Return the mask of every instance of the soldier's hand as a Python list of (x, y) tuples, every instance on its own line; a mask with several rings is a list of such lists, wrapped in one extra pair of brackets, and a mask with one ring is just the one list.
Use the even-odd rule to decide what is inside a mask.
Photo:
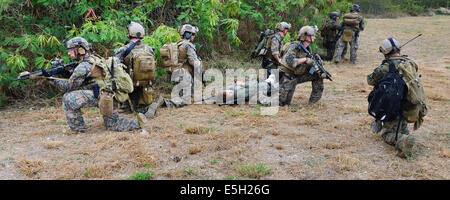
[(326, 76), (327, 78), (326, 73), (321, 73), (320, 76), (322, 78), (326, 78)]
[(33, 75), (28, 78), (31, 80), (44, 80), (48, 78), (44, 76), (39, 76)]
[(308, 65), (312, 65), (313, 64), (313, 60), (310, 58), (306, 58), (305, 64), (306, 63)]

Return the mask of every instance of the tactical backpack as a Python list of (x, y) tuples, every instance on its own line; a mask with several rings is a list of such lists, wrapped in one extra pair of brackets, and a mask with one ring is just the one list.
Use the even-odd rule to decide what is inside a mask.
[[(106, 60), (102, 58), (95, 56), (91, 56), (91, 58), (87, 61), (93, 65), (91, 71), (89, 75), (99, 86), (100, 90), (107, 88), (110, 90), (114, 89), (113, 86), (113, 81), (115, 82), (115, 86), (114, 97), (118, 102), (124, 102), (129, 99), (128, 93), (132, 93), (134, 89), (133, 86), (133, 82), (130, 76), (124, 69), (126, 66), (118, 61), (118, 58), (110, 57)], [(114, 64), (111, 63), (114, 58)], [(114, 79), (112, 77), (114, 73)], [(111, 69), (114, 68), (114, 70)]]
[(160, 54), (162, 61), (162, 66), (168, 70), (166, 71), (172, 72), (181, 66), (181, 64), (179, 61), (179, 47), (181, 46), (182, 42), (183, 41), (180, 41), (176, 43), (168, 43), (163, 45), (160, 49)]
[(382, 64), (389, 62), (389, 72), (381, 79), (368, 96), (368, 100), (369, 104), (368, 109), (369, 114), (377, 120), (384, 121), (391, 121), (395, 120), (398, 116), (402, 116), (402, 108), (407, 88), (405, 83), (395, 67), (394, 63), (389, 60), (384, 60)]
[(356, 27), (360, 24), (362, 19), (360, 17), (358, 13), (348, 13), (343, 16), (343, 23), (348, 26), (352, 27)]
[[(155, 77), (156, 69), (156, 64), (155, 57), (150, 51), (148, 46), (144, 45), (141, 47), (137, 48), (132, 45), (130, 48), (133, 48), (129, 51), (129, 55), (124, 55), (126, 63), (131, 63), (128, 70), (133, 81), (133, 85), (136, 87), (145, 87), (151, 85), (151, 81), (154, 81)], [(128, 52), (128, 48), (127, 50), (126, 52)]]
[(262, 32), (261, 33), (258, 42), (252, 51), (250, 58), (260, 57), (264, 57), (270, 49), (271, 45), (271, 40), (276, 31), (268, 29), (266, 31)]
[(418, 67), (416, 63), (410, 59), (402, 56), (401, 62), (398, 64), (397, 68), (402, 77), (406, 84), (407, 88), (407, 93), (405, 97), (406, 101), (414, 105), (413, 109), (406, 110), (403, 115), (406, 121), (410, 123), (414, 123), (419, 120), (424, 120), (422, 119), (426, 114), (426, 109), (425, 101), (426, 97), (423, 85), (420, 81), (420, 75), (417, 74)]

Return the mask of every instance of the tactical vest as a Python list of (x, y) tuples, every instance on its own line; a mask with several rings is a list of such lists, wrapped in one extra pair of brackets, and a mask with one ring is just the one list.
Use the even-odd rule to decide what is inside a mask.
[[(287, 64), (286, 60), (289, 55), (287, 54), (293, 49), (291, 48), (295, 48), (295, 53), (294, 57), (297, 58), (303, 58), (307, 56), (307, 53), (302, 50), (298, 45), (299, 45), (301, 41), (295, 41), (291, 43), (291, 45), (284, 51), (286, 51), (283, 56), (281, 60), (282, 60), (282, 66), (280, 66), (280, 70), (290, 75), (300, 75), (304, 74), (308, 71), (311, 66), (309, 66), (304, 63), (295, 67), (293, 67)], [(310, 47), (308, 45), (307, 50), (311, 52), (312, 52)]]
[(87, 61), (92, 65), (91, 70), (88, 76), (92, 78), (97, 85), (99, 86), (100, 90), (104, 89), (113, 90), (113, 80), (115, 83), (116, 87), (114, 98), (119, 102), (124, 102), (129, 99), (128, 93), (133, 92), (133, 82), (131, 78), (128, 73), (123, 69), (127, 67), (125, 65), (119, 62), (117, 58), (114, 58), (114, 78), (112, 78), (112, 56), (106, 60), (102, 58), (95, 56), (90, 56)]

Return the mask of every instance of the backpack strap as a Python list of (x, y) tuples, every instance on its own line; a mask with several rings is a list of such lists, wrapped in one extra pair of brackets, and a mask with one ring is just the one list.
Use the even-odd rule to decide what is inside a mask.
[(390, 64), (389, 65), (389, 72), (396, 73), (398, 73), (398, 71), (395, 67), (395, 65), (393, 61), (388, 59), (386, 59), (382, 61), (382, 65), (386, 63)]
[(140, 40), (130, 45), (125, 51), (121, 58), (122, 59), (123, 59), (132, 51), (135, 46), (141, 44), (141, 41)]

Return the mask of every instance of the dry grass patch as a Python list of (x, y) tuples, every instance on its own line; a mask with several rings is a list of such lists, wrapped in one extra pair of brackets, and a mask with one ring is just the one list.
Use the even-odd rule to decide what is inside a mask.
[(201, 152), (201, 147), (195, 146), (193, 146), (189, 148), (189, 154), (192, 154), (190, 155), (195, 154)]
[(63, 146), (64, 146), (62, 141), (44, 141), (43, 144), (44, 148), (47, 149), (58, 149)]
[(23, 158), (18, 162), (16, 163), (16, 167), (27, 176), (30, 177), (31, 177), (36, 174), (43, 169), (43, 165), (42, 161), (38, 160), (28, 160), (24, 158)]
[(324, 145), (325, 148), (328, 149), (339, 149), (343, 147), (338, 143), (334, 142), (333, 142), (326, 142)]
[(450, 152), (447, 148), (443, 147), (441, 147), (441, 149), (439, 153), (438, 154), (439, 157), (442, 158), (450, 158)]
[(272, 144), (271, 147), (272, 145), (275, 149), (279, 150), (283, 150), (284, 149), (284, 145), (280, 144)]
[(185, 129), (185, 133), (188, 134), (206, 134), (207, 132), (205, 128), (200, 126), (195, 126), (197, 127), (190, 127)]
[(361, 167), (360, 164), (361, 166), (360, 160), (356, 158), (354, 158), (346, 154), (339, 154), (336, 158), (335, 169), (338, 171), (355, 171)]
[(270, 130), (272, 131), (268, 131), (273, 135), (276, 136), (280, 135), (280, 132), (278, 130), (274, 129)]

